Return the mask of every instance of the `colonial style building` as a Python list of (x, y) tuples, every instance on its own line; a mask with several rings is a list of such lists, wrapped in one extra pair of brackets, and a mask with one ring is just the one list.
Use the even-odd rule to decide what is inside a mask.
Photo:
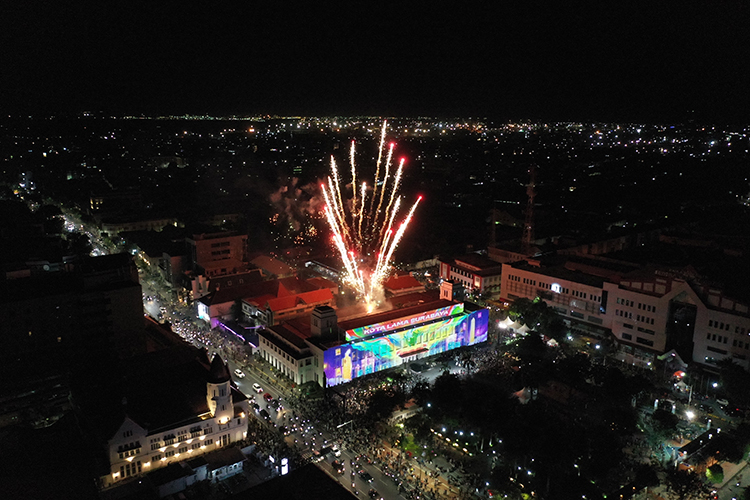
[(198, 355), (183, 362), (162, 368), (162, 373), (151, 371), (148, 377), (125, 378), (124, 416), (105, 444), (110, 471), (99, 479), (103, 489), (129, 478), (219, 449), (244, 439), (247, 435), (248, 399), (232, 384), (228, 366), (216, 355), (209, 364), (204, 351), (198, 351)]
[(314, 382), (324, 387), (348, 382), (355, 378), (407, 363), (463, 346), (472, 345), (486, 341), (488, 329), (488, 310), (460, 299), (460, 294), (454, 294), (444, 282), (445, 293), (433, 291), (390, 297), (384, 311), (367, 314), (360, 308), (355, 311), (341, 311), (341, 322), (337, 311), (329, 306), (318, 306), (309, 317), (299, 318), (260, 330), (260, 355), (296, 383)]

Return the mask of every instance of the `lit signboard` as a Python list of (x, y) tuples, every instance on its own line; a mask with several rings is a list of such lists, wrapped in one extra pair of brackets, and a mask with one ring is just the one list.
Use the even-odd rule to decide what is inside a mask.
[(386, 332), (419, 324), (438, 319), (464, 313), (464, 303), (457, 303), (450, 306), (414, 315), (396, 319), (396, 320), (378, 323), (348, 330), (345, 333), (347, 341), (355, 340), (365, 338), (380, 333)]
[(198, 317), (206, 321), (210, 321), (210, 316), (209, 309), (207, 305), (199, 301), (198, 306)]
[[(400, 365), (422, 357), (430, 356), (464, 346), (476, 344), (487, 340), (488, 324), (488, 309), (481, 309), (475, 312), (452, 315), (436, 316), (440, 320), (434, 321), (428, 317), (421, 323), (411, 323), (411, 319), (422, 315), (404, 318), (407, 322), (401, 330), (376, 336), (367, 337), (328, 349), (324, 353), (324, 370), (328, 386), (348, 382), (355, 378)], [(454, 304), (460, 306), (463, 311), (463, 304)]]

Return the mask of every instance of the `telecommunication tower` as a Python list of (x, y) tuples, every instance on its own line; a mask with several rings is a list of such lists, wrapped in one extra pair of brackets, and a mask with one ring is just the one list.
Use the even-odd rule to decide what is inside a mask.
[(526, 186), (527, 200), (527, 204), (525, 212), (525, 218), (524, 229), (522, 239), (522, 251), (525, 255), (530, 256), (532, 244), (535, 238), (534, 233), (534, 200), (536, 192), (535, 189), (535, 180), (536, 168), (533, 164), (529, 169), (530, 182)]

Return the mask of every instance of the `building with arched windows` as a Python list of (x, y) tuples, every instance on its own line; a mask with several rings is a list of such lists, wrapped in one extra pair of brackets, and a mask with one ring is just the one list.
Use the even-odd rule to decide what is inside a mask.
[[(136, 375), (125, 378), (121, 413), (110, 422), (114, 431), (108, 432), (105, 447), (108, 472), (100, 477), (100, 485), (105, 488), (116, 484), (128, 478), (217, 450), (247, 437), (248, 398), (233, 385), (227, 365), (218, 355), (209, 362), (204, 352), (191, 349), (179, 352), (168, 350), (157, 353), (150, 359), (143, 360)], [(182, 359), (176, 363), (173, 358), (175, 354)]]

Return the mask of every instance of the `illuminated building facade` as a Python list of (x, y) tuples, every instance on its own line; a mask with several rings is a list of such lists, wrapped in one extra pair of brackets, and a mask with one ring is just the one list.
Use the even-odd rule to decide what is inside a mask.
[(104, 488), (112, 486), (123, 480), (222, 448), (245, 438), (247, 434), (248, 404), (247, 397), (231, 385), (231, 378), (227, 365), (216, 355), (207, 367), (204, 361), (192, 361), (173, 368), (168, 375), (175, 384), (158, 384), (158, 379), (152, 381), (152, 385), (130, 391), (130, 397), (122, 399), (125, 413), (106, 442), (107, 456), (109, 460), (109, 473), (100, 478), (100, 485)]
[(385, 312), (357, 316), (339, 322), (336, 310), (327, 306), (316, 308), (309, 321), (297, 320), (271, 327), (261, 334), (260, 355), (297, 383), (304, 383), (312, 380), (323, 386), (330, 386), (348, 382), (356, 378), (461, 347), (478, 344), (487, 340), (489, 315), (488, 310), (470, 303), (441, 299), (437, 290), (392, 298), (390, 305), (397, 308)]

